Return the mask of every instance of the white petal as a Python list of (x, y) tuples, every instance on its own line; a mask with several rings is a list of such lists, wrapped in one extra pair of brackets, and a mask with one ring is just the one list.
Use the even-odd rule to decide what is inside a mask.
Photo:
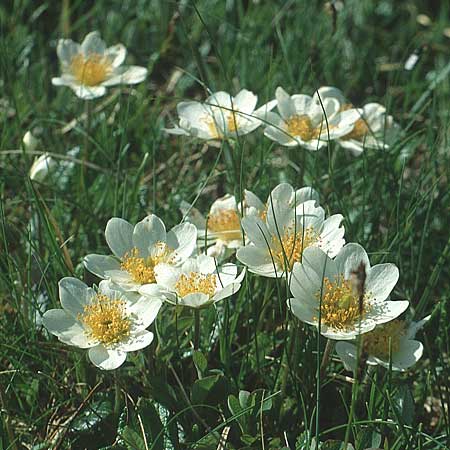
[(239, 283), (231, 283), (233, 284), (228, 284), (225, 288), (221, 289), (218, 293), (213, 296), (212, 301), (216, 302), (223, 299), (235, 294), (235, 293), (239, 291), (241, 284)]
[(300, 94), (296, 94), (291, 97), (291, 98), (294, 103), (297, 116), (298, 115), (306, 114), (310, 108), (311, 104), (313, 101), (311, 97), (307, 95)]
[[(162, 305), (162, 291), (160, 290), (159, 294), (159, 298), (148, 295), (148, 289), (147, 294), (141, 295), (137, 301), (129, 305), (128, 310), (137, 316), (141, 322), (140, 326), (143, 328), (147, 328), (155, 319)], [(141, 294), (147, 291), (141, 289), (145, 286), (145, 285), (140, 289)]]
[(131, 352), (139, 350), (144, 348), (151, 344), (152, 340), (153, 342), (154, 335), (151, 331), (142, 330), (132, 335), (131, 334), (129, 341), (120, 344), (120, 351), (127, 352)]
[(105, 54), (111, 62), (112, 66), (115, 68), (119, 67), (124, 61), (126, 56), (127, 51), (124, 45), (120, 44), (116, 44), (116, 45), (110, 47), (106, 49)]
[(244, 201), (247, 207), (253, 207), (259, 212), (260, 212), (264, 211), (265, 207), (265, 206), (261, 200), (252, 192), (248, 190), (244, 190)]
[(211, 105), (215, 105), (221, 107), (223, 107), (222, 112), (222, 114), (226, 114), (227, 110), (231, 110), (232, 108), (232, 98), (230, 94), (226, 92), (222, 91), (217, 91), (219, 92), (214, 93), (205, 100), (205, 104), (211, 106)]
[(303, 252), (302, 259), (302, 263), (299, 268), (299, 274), (301, 269), (301, 265), (312, 269), (319, 277), (322, 281), (322, 277), (333, 278), (338, 272), (338, 268), (335, 261), (330, 258), (324, 251), (319, 248), (315, 247), (307, 247)]
[(76, 278), (70, 277), (65, 277), (59, 281), (58, 285), (59, 287), (59, 296), (63, 309), (75, 318), (80, 314), (84, 314), (84, 307), (89, 303), (92, 296), (92, 290), (88, 288), (86, 284)]
[(409, 339), (413, 339), (416, 335), (417, 332), (430, 320), (431, 316), (432, 315), (428, 315), (421, 320), (417, 322), (411, 322), (406, 332), (406, 337)]
[(189, 294), (182, 298), (178, 297), (177, 302), (178, 305), (185, 306), (193, 308), (200, 308), (205, 306), (212, 302), (208, 295), (201, 293), (192, 293), (194, 294)]
[(45, 312), (43, 316), (43, 323), (49, 332), (58, 337), (59, 340), (66, 344), (83, 348), (89, 348), (96, 344), (89, 341), (84, 329), (76, 319), (61, 309), (53, 309)]
[(325, 86), (321, 87), (314, 93), (313, 98), (314, 99), (316, 103), (320, 103), (318, 97), (319, 97), (319, 95), (322, 102), (327, 98), (333, 98), (337, 100), (340, 104), (343, 104), (348, 103), (345, 98), (345, 97), (340, 89), (334, 87), (328, 86)]
[(409, 306), (409, 302), (405, 300), (404, 301), (398, 300), (396, 301), (386, 301), (373, 304), (371, 309), (368, 313), (366, 317), (371, 318), (375, 321), (377, 325), (385, 323), (390, 321), (396, 318), (402, 314)]
[(132, 239), (133, 247), (137, 248), (141, 257), (145, 257), (149, 255), (151, 248), (155, 244), (159, 242), (166, 243), (166, 231), (165, 226), (161, 219), (155, 215), (151, 214), (143, 219), (142, 221), (138, 222), (134, 228)]
[(84, 39), (81, 45), (81, 49), (83, 53), (87, 56), (90, 54), (95, 54), (104, 55), (106, 48), (106, 46), (103, 40), (102, 40), (98, 31), (94, 31), (87, 34)]
[(126, 353), (122, 351), (107, 349), (102, 345), (99, 345), (92, 348), (90, 348), (88, 354), (90, 359), (93, 364), (101, 369), (106, 370), (113, 370), (119, 367), (123, 364), (126, 359)]
[(183, 223), (176, 226), (170, 230), (167, 234), (167, 245), (176, 251), (177, 263), (183, 262), (192, 255), (196, 247), (197, 233), (197, 229), (193, 224), (189, 223)]
[(308, 303), (302, 301), (295, 298), (287, 299), (287, 304), (293, 314), (299, 319), (304, 322), (308, 324), (315, 325), (317, 321), (318, 310)]
[[(175, 285), (181, 273), (180, 269), (167, 264), (159, 264), (154, 268), (155, 276), (157, 283), (166, 288), (170, 290), (174, 290)], [(144, 293), (145, 293), (146, 284), (139, 290)]]
[(220, 267), (218, 271), (217, 284), (217, 289), (221, 289), (226, 286), (235, 281), (237, 274), (237, 267), (235, 264), (231, 263), (227, 263)]
[(342, 341), (338, 341), (335, 348), (338, 355), (342, 361), (346, 370), (351, 371), (356, 370), (356, 354), (357, 348), (353, 343)]
[(84, 265), (87, 270), (101, 278), (106, 278), (106, 271), (116, 270), (120, 270), (120, 262), (115, 259), (114, 257), (95, 254), (90, 254), (85, 257), (83, 261)]
[(57, 54), (60, 61), (63, 65), (68, 65), (72, 62), (73, 57), (80, 53), (81, 49), (80, 45), (70, 39), (59, 39), (57, 47)]
[(139, 66), (121, 66), (114, 71), (111, 77), (102, 82), (102, 86), (112, 86), (120, 84), (137, 84), (143, 81), (147, 76), (148, 72), (146, 68)]
[(106, 92), (106, 88), (103, 86), (87, 86), (76, 84), (72, 84), (68, 87), (70, 87), (76, 95), (78, 97), (81, 99), (88, 100), (96, 98), (103, 96)]
[(392, 355), (392, 366), (396, 369), (402, 371), (407, 369), (412, 366), (422, 357), (423, 351), (423, 346), (421, 342), (414, 340), (406, 340), (406, 339), (401, 342), (399, 350)]
[(116, 257), (121, 258), (133, 248), (132, 238), (133, 230), (133, 226), (128, 222), (120, 218), (113, 218), (108, 221), (105, 231), (105, 235), (108, 245)]
[(349, 243), (344, 246), (335, 259), (339, 272), (344, 274), (344, 279), (349, 279), (352, 272), (357, 270), (362, 263), (365, 268), (367, 273), (370, 267), (369, 259), (366, 252), (362, 246), (356, 243)]
[[(217, 262), (215, 258), (204, 254), (201, 254), (196, 257), (197, 266), (200, 272), (204, 274), (211, 274), (215, 272), (217, 267)], [(185, 270), (185, 266), (183, 266), (183, 271)]]
[(263, 221), (260, 217), (251, 215), (244, 217), (241, 222), (248, 239), (253, 243), (259, 248), (268, 250), (272, 242), (272, 238), (266, 224)]
[(253, 245), (249, 245), (239, 249), (236, 254), (237, 259), (244, 264), (253, 270), (261, 271), (265, 271), (269, 270), (272, 273), (275, 269), (274, 262), (273, 262), (269, 252), (262, 249)]
[(256, 106), (258, 97), (252, 92), (245, 89), (243, 89), (234, 97), (233, 102), (234, 109), (243, 112), (247, 114), (251, 114), (254, 110)]
[(277, 107), (281, 117), (284, 119), (287, 119), (291, 117), (296, 115), (296, 110), (294, 102), (286, 91), (279, 86), (276, 90), (275, 94), (277, 101)]
[(371, 296), (378, 301), (384, 301), (389, 295), (398, 281), (399, 275), (399, 269), (393, 264), (387, 263), (385, 264), (379, 264), (374, 266), (368, 270), (366, 282), (366, 291), (369, 292)]
[[(295, 204), (295, 206), (297, 206), (307, 201), (314, 200), (317, 204), (319, 201), (319, 195), (317, 191), (311, 187), (304, 187), (295, 191), (293, 200)], [(318, 206), (316, 203), (314, 206)]]

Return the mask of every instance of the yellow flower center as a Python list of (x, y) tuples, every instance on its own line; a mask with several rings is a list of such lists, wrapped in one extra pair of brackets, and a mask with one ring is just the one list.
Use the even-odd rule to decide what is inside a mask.
[(86, 57), (81, 54), (79, 54), (73, 57), (70, 64), (70, 70), (72, 74), (79, 83), (86, 86), (96, 86), (100, 84), (108, 78), (112, 71), (111, 61), (106, 56), (94, 53)]
[(401, 339), (405, 334), (406, 330), (405, 322), (401, 320), (393, 320), (391, 322), (378, 326), (372, 331), (363, 335), (363, 350), (370, 355), (386, 360), (389, 360), (389, 348), (391, 348), (391, 353), (394, 354), (399, 351)]
[(97, 294), (89, 305), (84, 306), (84, 313), (78, 315), (78, 320), (82, 321), (88, 329), (86, 332), (90, 338), (108, 347), (120, 343), (127, 339), (130, 334), (131, 322), (127, 315), (125, 308), (125, 301), (118, 299), (112, 299), (102, 294)]
[(308, 141), (312, 139), (317, 133), (313, 126), (310, 118), (306, 115), (295, 115), (286, 120), (288, 134), (294, 137), (300, 137), (304, 141)]
[(212, 274), (203, 274), (196, 272), (191, 272), (187, 275), (182, 273), (175, 286), (175, 290), (180, 297), (183, 297), (189, 294), (198, 293), (202, 293), (208, 295), (209, 297), (213, 296), (216, 290), (216, 276)]
[(213, 117), (209, 116), (207, 116), (203, 118), (203, 122), (206, 124), (213, 139), (218, 139), (222, 138), (222, 134), (218, 129), (216, 123), (216, 122)]
[(207, 224), (209, 229), (217, 235), (221, 239), (225, 241), (229, 241), (238, 239), (242, 238), (242, 235), (240, 225), (240, 219), (238, 214), (236, 210), (232, 209), (220, 211), (214, 214), (209, 215)]
[(272, 254), (275, 262), (286, 270), (291, 271), (295, 262), (301, 262), (304, 249), (311, 246), (319, 240), (319, 236), (313, 228), (310, 226), (297, 233), (288, 230), (280, 239), (277, 235), (272, 237)]
[(354, 139), (353, 140), (363, 141), (365, 137), (369, 132), (369, 128), (367, 125), (366, 121), (364, 119), (360, 118), (355, 123), (353, 130), (349, 133), (339, 139), (346, 140)]
[(237, 113), (235, 112), (230, 112), (230, 113), (226, 115), (227, 125), (227, 127), (228, 131), (232, 132), (236, 132), (239, 127), (239, 123), (238, 119), (239, 117)]
[(131, 276), (134, 282), (141, 284), (155, 283), (156, 282), (154, 269), (157, 264), (164, 263), (173, 264), (173, 257), (172, 255), (173, 251), (165, 242), (157, 242), (154, 246), (151, 255), (145, 258), (139, 256), (139, 251), (137, 248), (133, 248), (130, 252), (125, 254), (121, 263), (121, 269), (129, 273)]
[[(369, 309), (370, 305), (364, 300), (360, 306), (359, 295), (355, 290), (350, 280), (346, 280), (342, 274), (332, 281), (326, 277), (323, 279), (323, 291), (321, 307), (321, 319), (322, 323), (330, 327), (340, 330), (348, 329), (356, 324), (362, 319)], [(318, 302), (320, 301), (321, 291), (320, 288), (316, 295)], [(363, 300), (367, 299), (366, 294)]]

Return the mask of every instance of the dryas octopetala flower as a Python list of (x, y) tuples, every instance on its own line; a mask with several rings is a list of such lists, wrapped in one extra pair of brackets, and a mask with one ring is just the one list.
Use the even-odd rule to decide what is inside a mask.
[(260, 119), (264, 121), (267, 113), (275, 106), (276, 102), (272, 101), (256, 109), (257, 97), (253, 92), (243, 89), (234, 97), (227, 93), (222, 91), (217, 92), (208, 97), (204, 103), (193, 101), (178, 102), (177, 111), (179, 118), (179, 126), (169, 129), (164, 130), (170, 134), (183, 135), (187, 135), (206, 140), (234, 138), (238, 135), (240, 136), (245, 135), (253, 131), (263, 123)]
[[(238, 276), (238, 270), (236, 264), (228, 263), (218, 268), (215, 258), (203, 254), (194, 258), (190, 258), (179, 267), (161, 264), (155, 269), (158, 286), (166, 289), (164, 295), (166, 300), (171, 304), (195, 308), (201, 308), (206, 307), (232, 295), (239, 290), (246, 271), (244, 269)], [(151, 293), (151, 286), (142, 286), (139, 292), (143, 294)]]
[(319, 201), (319, 193), (311, 187), (305, 187), (295, 190), (294, 190), (292, 186), (287, 183), (281, 183), (275, 187), (265, 204), (250, 190), (244, 190), (244, 202), (246, 215), (256, 215), (265, 220), (267, 213), (267, 209), (270, 202), (271, 198), (276, 197), (278, 201), (283, 203), (290, 208), (295, 207), (309, 200)]
[[(405, 371), (416, 363), (421, 357), (423, 353), (423, 347), (422, 343), (414, 339), (416, 334), (431, 317), (428, 316), (417, 322), (408, 323), (402, 320), (394, 320), (383, 325), (379, 325), (373, 330), (363, 335), (361, 341), (362, 351), (366, 357), (366, 363), (370, 365), (380, 365), (386, 368), (390, 368), (390, 354), (392, 370), (399, 371)], [(347, 370), (355, 371), (357, 362), (357, 346), (355, 342), (338, 342), (336, 346), (336, 350), (343, 363)]]
[(106, 92), (106, 87), (122, 84), (136, 84), (141, 82), (147, 77), (147, 69), (139, 66), (122, 66), (126, 56), (126, 49), (121, 43), (107, 48), (99, 33), (96, 31), (88, 33), (81, 44), (79, 44), (69, 39), (60, 39), (57, 46), (57, 54), (61, 65), (62, 75), (52, 79), (52, 84), (56, 86), (69, 86), (80, 99), (91, 99), (103, 96)]
[(56, 336), (63, 343), (88, 350), (88, 356), (92, 363), (101, 369), (108, 370), (116, 369), (125, 361), (127, 353), (141, 349), (149, 345), (153, 339), (153, 333), (146, 329), (154, 320), (162, 304), (161, 298), (129, 292), (122, 291), (117, 285), (104, 280), (100, 283), (97, 291), (91, 288), (76, 278), (66, 277), (59, 281), (59, 295), (62, 308), (49, 310), (43, 315), (43, 323), (49, 332)]
[(278, 86), (276, 93), (277, 107), (279, 114), (268, 112), (266, 118), (270, 124), (265, 128), (264, 135), (284, 146), (301, 146), (309, 150), (315, 151), (326, 145), (328, 140), (334, 140), (351, 132), (361, 113), (354, 109), (341, 111), (339, 102), (333, 98), (324, 98), (321, 104), (317, 102), (316, 98), (301, 94), (291, 96)]
[(243, 234), (240, 223), (241, 217), (235, 197), (227, 193), (226, 195), (214, 201), (206, 218), (194, 207), (186, 202), (182, 202), (180, 206), (181, 211), (185, 217), (185, 220), (192, 223), (197, 227), (198, 239), (200, 247), (207, 246), (207, 254), (220, 260), (226, 258), (238, 248), (243, 245)]
[(361, 334), (371, 331), (378, 325), (386, 323), (396, 318), (407, 309), (409, 301), (388, 301), (388, 297), (397, 282), (399, 274), (397, 267), (391, 263), (375, 265), (371, 268), (367, 254), (361, 245), (354, 243), (348, 243), (343, 248), (333, 261), (323, 250), (315, 247), (308, 248), (304, 251), (302, 263), (294, 265), (290, 282), (290, 288), (293, 298), (288, 299), (287, 303), (293, 314), (304, 322), (318, 327), (320, 317), (321, 325), (321, 334), (330, 339), (339, 340), (350, 340)]
[[(380, 104), (376, 103), (368, 103), (358, 110), (361, 113), (358, 119), (354, 124), (353, 129), (348, 133), (340, 137), (337, 141), (341, 147), (348, 149), (353, 155), (358, 156), (366, 148), (388, 148), (390, 143), (394, 138), (399, 129), (398, 125), (394, 123), (393, 117), (386, 114), (386, 108)], [(337, 88), (325, 86), (320, 88), (315, 95), (316, 101), (318, 104), (318, 94), (322, 100), (333, 99), (339, 102), (341, 112), (355, 108), (354, 106), (346, 100), (342, 92)]]
[(237, 259), (248, 267), (250, 271), (262, 276), (279, 278), (290, 272), (296, 262), (301, 262), (303, 252), (309, 247), (319, 247), (333, 256), (337, 254), (344, 244), (344, 228), (340, 225), (343, 218), (339, 213), (325, 219), (325, 212), (322, 207), (316, 205), (316, 200), (308, 200), (299, 204), (293, 200), (295, 193), (292, 187), (287, 184), (281, 184), (274, 189), (269, 197), (266, 213), (261, 215), (249, 214), (242, 219), (242, 225), (249, 243), (237, 250)]
[(187, 223), (177, 225), (167, 232), (164, 223), (155, 215), (151, 214), (134, 226), (125, 220), (118, 218), (113, 218), (108, 221), (105, 231), (106, 242), (115, 256), (108, 256), (93, 254), (86, 256), (84, 260), (85, 267), (91, 272), (101, 278), (108, 279), (116, 283), (126, 290), (136, 291), (142, 285), (156, 283), (155, 270), (158, 264), (175, 265), (181, 264), (192, 255), (196, 245), (197, 230), (194, 225)]

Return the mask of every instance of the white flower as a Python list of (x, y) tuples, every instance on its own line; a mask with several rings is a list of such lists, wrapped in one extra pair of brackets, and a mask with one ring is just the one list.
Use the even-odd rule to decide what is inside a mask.
[[(344, 135), (338, 138), (338, 142), (340, 146), (349, 150), (357, 157), (366, 148), (378, 148), (385, 149), (389, 147), (389, 142), (392, 141), (399, 129), (398, 125), (395, 124), (392, 115), (386, 115), (386, 108), (378, 103), (367, 103), (363, 108), (358, 110), (360, 114), (351, 131)], [(340, 110), (344, 112), (353, 108), (353, 105), (346, 100), (343, 94), (339, 89), (331, 87), (323, 87), (318, 90), (322, 102), (328, 99), (333, 99), (339, 102)], [(317, 92), (315, 96), (317, 104), (318, 102)]]
[(126, 48), (120, 44), (107, 48), (99, 33), (95, 31), (86, 35), (81, 45), (69, 39), (62, 39), (58, 41), (57, 53), (61, 66), (62, 73), (61, 77), (51, 79), (54, 86), (69, 86), (80, 99), (91, 99), (103, 96), (106, 92), (106, 87), (122, 84), (136, 84), (141, 82), (147, 77), (147, 69), (139, 66), (122, 66), (126, 56)]
[(85, 349), (89, 349), (88, 356), (92, 363), (101, 369), (108, 370), (116, 369), (125, 361), (127, 352), (139, 350), (149, 345), (153, 339), (153, 333), (146, 329), (154, 320), (162, 304), (161, 298), (146, 296), (135, 293), (121, 291), (119, 287), (108, 281), (102, 281), (97, 292), (76, 278), (67, 277), (59, 281), (59, 293), (62, 309), (53, 309), (46, 312), (43, 317), (44, 326), (63, 343)]
[(180, 102), (177, 106), (177, 110), (179, 118), (179, 126), (171, 129), (165, 129), (165, 131), (172, 134), (193, 136), (204, 140), (232, 138), (250, 133), (260, 126), (265, 118), (267, 112), (275, 106), (276, 102), (272, 101), (255, 110), (257, 100), (257, 96), (250, 91), (243, 89), (234, 97), (227, 93), (222, 91), (214, 93), (203, 103), (192, 101)]
[(137, 291), (141, 285), (155, 283), (155, 268), (161, 263), (177, 265), (182, 264), (195, 250), (197, 232), (195, 226), (188, 223), (180, 224), (174, 227), (167, 233), (164, 223), (155, 215), (151, 214), (134, 226), (125, 220), (118, 218), (113, 218), (108, 221), (105, 232), (106, 241), (115, 256), (108, 256), (93, 254), (86, 256), (84, 260), (85, 267), (90, 271), (101, 278), (108, 279), (116, 283), (126, 290)]
[(236, 249), (243, 245), (243, 234), (240, 224), (240, 213), (234, 196), (227, 194), (226, 195), (214, 201), (206, 218), (194, 207), (186, 202), (181, 202), (180, 209), (187, 221), (193, 223), (197, 228), (198, 238), (200, 247), (208, 246), (207, 255), (222, 259), (228, 256)]
[(265, 136), (285, 146), (301, 146), (313, 151), (321, 148), (326, 145), (328, 140), (334, 140), (351, 132), (355, 123), (360, 118), (360, 113), (355, 109), (350, 109), (346, 111), (340, 111), (340, 103), (335, 98), (326, 98), (322, 100), (322, 105), (318, 103), (316, 98), (301, 94), (290, 96), (279, 86), (276, 90), (277, 107), (279, 115), (271, 112), (267, 113), (267, 120), (271, 123), (264, 131)]
[(29, 174), (30, 179), (39, 182), (43, 182), (46, 177), (52, 168), (57, 165), (56, 161), (47, 153), (44, 153), (35, 159), (30, 169)]
[[(293, 297), (288, 300), (288, 305), (295, 316), (304, 322), (319, 327), (319, 305), (321, 301), (321, 334), (330, 339), (339, 340), (350, 340), (361, 334), (371, 331), (378, 325), (391, 321), (404, 312), (408, 308), (409, 301), (387, 301), (388, 297), (397, 282), (399, 274), (397, 267), (390, 263), (371, 266), (366, 252), (359, 244), (351, 243), (345, 245), (333, 261), (322, 249), (314, 247), (308, 248), (304, 251), (302, 264), (295, 264), (292, 273), (290, 288)], [(362, 267), (365, 272), (364, 290), (361, 304), (358, 289), (358, 276)]]
[[(237, 266), (229, 262), (218, 268), (216, 260), (212, 257), (203, 254), (193, 258), (188, 259), (181, 267), (177, 267), (161, 264), (155, 270), (158, 285), (166, 289), (165, 298), (170, 304), (185, 306), (193, 308), (201, 308), (206, 307), (232, 295), (240, 289), (241, 283), (245, 274), (245, 269), (237, 276)], [(149, 286), (142, 286), (139, 292), (143, 294), (152, 294), (149, 290)]]
[(24, 136), (22, 140), (25, 150), (31, 152), (35, 151), (40, 142), (39, 139), (34, 136), (31, 131), (27, 131)]
[(281, 184), (273, 190), (269, 199), (265, 214), (261, 216), (250, 214), (242, 219), (242, 225), (249, 243), (237, 251), (237, 259), (247, 266), (251, 272), (268, 277), (281, 277), (292, 270), (294, 263), (301, 262), (303, 251), (309, 247), (319, 247), (333, 256), (338, 253), (344, 244), (344, 228), (340, 226), (343, 216), (338, 214), (325, 218), (325, 211), (317, 205), (315, 200), (308, 200), (298, 204), (292, 200), (295, 196), (295, 190), (288, 184)]
[[(367, 356), (367, 364), (372, 365), (380, 365), (389, 369), (389, 355), (391, 350), (391, 356), (392, 370), (399, 371), (404, 371), (415, 364), (421, 357), (423, 353), (423, 347), (422, 343), (414, 339), (415, 335), (432, 316), (428, 316), (418, 322), (412, 322), (408, 325), (405, 321), (399, 320), (394, 320), (385, 324), (377, 326), (374, 330), (363, 335), (362, 342), (362, 350)], [(351, 342), (338, 342), (336, 346), (336, 350), (343, 363), (347, 370), (356, 370), (357, 354), (357, 347), (355, 343)]]
[[(305, 187), (295, 190), (287, 183), (281, 183), (274, 188), (271, 195), (277, 197), (279, 197), (277, 193), (279, 191), (281, 195), (287, 196), (283, 200), (279, 199), (279, 201), (283, 201), (287, 207), (295, 207), (309, 200), (319, 201), (319, 195), (316, 190), (310, 187)], [(244, 190), (244, 202), (246, 215), (257, 215), (263, 219), (265, 219), (267, 214), (267, 210), (270, 200), (270, 195), (265, 204), (250, 190)]]

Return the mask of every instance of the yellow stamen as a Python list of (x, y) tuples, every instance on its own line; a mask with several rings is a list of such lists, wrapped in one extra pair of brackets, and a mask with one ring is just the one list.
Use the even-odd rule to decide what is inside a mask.
[(354, 139), (353, 140), (363, 141), (365, 137), (369, 132), (369, 128), (365, 120), (361, 118), (355, 122), (355, 124), (353, 130), (349, 133), (339, 139), (346, 140)]
[(378, 326), (372, 331), (363, 335), (363, 348), (368, 354), (385, 360), (389, 360), (389, 345), (391, 345), (391, 353), (393, 354), (399, 351), (401, 339), (406, 333), (406, 329), (405, 322), (401, 320), (392, 320), (394, 321)]
[(277, 235), (272, 237), (272, 254), (276, 263), (288, 271), (291, 271), (295, 262), (301, 262), (304, 249), (311, 246), (319, 240), (319, 236), (313, 228), (310, 226), (295, 234), (289, 229), (280, 239)]
[(112, 299), (102, 294), (97, 294), (89, 305), (84, 306), (84, 314), (79, 314), (78, 319), (84, 323), (88, 330), (86, 333), (92, 339), (106, 346), (113, 346), (127, 339), (130, 334), (131, 322), (127, 315), (125, 308), (125, 301), (118, 299)]
[(238, 115), (235, 111), (234, 113), (231, 113), (227, 114), (226, 118), (227, 120), (227, 127), (228, 131), (232, 132), (236, 132), (237, 131), (239, 127)]
[(72, 74), (79, 83), (86, 86), (96, 86), (100, 84), (108, 78), (112, 71), (111, 61), (106, 57), (99, 54), (93, 53), (86, 57), (81, 54), (79, 54), (73, 57), (70, 64), (70, 70)]
[(196, 272), (190, 272), (188, 275), (182, 274), (175, 285), (175, 289), (177, 293), (181, 298), (189, 294), (196, 293), (203, 293), (209, 296), (209, 297), (213, 296), (216, 290), (216, 276), (212, 274), (203, 274)]
[(155, 283), (156, 282), (154, 269), (157, 264), (164, 263), (173, 264), (173, 255), (172, 257), (173, 250), (163, 242), (157, 242), (154, 246), (151, 255), (145, 258), (139, 256), (139, 251), (137, 248), (133, 248), (130, 252), (124, 255), (121, 264), (121, 269), (129, 273), (131, 276), (134, 282), (141, 284)]
[(207, 116), (202, 119), (205, 124), (206, 124), (213, 139), (218, 139), (222, 138), (222, 134), (218, 129), (216, 122), (213, 117), (209, 116)]
[[(340, 330), (348, 329), (356, 324), (362, 319), (369, 309), (370, 305), (364, 300), (360, 306), (358, 294), (354, 291), (351, 280), (346, 280), (342, 274), (332, 281), (326, 277), (323, 279), (323, 293), (321, 307), (321, 319), (322, 323), (330, 327)], [(318, 303), (320, 300), (321, 290), (316, 293)], [(364, 299), (368, 298), (364, 295)]]
[(217, 235), (221, 240), (228, 241), (240, 239), (242, 238), (239, 215), (235, 209), (228, 209), (219, 211), (214, 214), (209, 215), (207, 224), (209, 229)]
[(311, 119), (306, 115), (295, 115), (286, 120), (288, 134), (294, 137), (300, 137), (303, 141), (307, 141), (311, 140), (314, 136), (314, 128), (312, 124)]

